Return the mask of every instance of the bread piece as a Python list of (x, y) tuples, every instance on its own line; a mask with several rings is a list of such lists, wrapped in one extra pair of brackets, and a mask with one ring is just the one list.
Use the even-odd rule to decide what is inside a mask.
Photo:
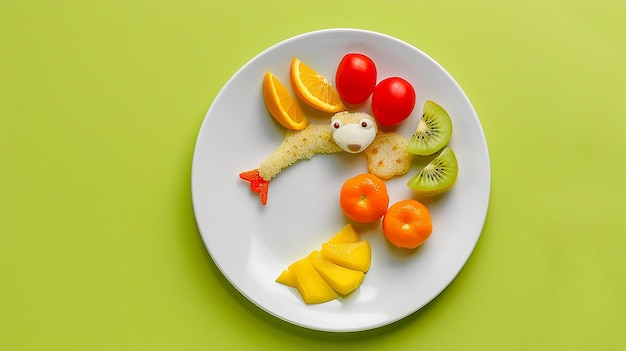
[(400, 175), (404, 175), (409, 171), (412, 160), (412, 155), (407, 151), (408, 141), (400, 134), (393, 132), (384, 132), (379, 130), (375, 139), (369, 147), (364, 151), (368, 160), (368, 171), (373, 174), (383, 179), (388, 179)]
[(334, 142), (331, 131), (328, 125), (311, 124), (301, 131), (287, 131), (285, 138), (278, 148), (274, 150), (270, 156), (264, 160), (258, 168), (259, 174), (264, 180), (269, 181), (287, 167), (302, 159), (309, 159), (315, 154), (339, 152), (343, 150)]

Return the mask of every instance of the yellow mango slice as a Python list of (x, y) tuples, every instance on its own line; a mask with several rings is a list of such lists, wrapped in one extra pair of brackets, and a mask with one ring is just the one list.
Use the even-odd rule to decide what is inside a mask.
[(341, 243), (356, 242), (361, 241), (361, 237), (350, 223), (346, 225), (338, 232), (327, 242), (332, 243)]
[(306, 304), (316, 304), (330, 301), (338, 297), (338, 294), (331, 288), (310, 263), (308, 259), (304, 258), (295, 262), (288, 267), (288, 271), (292, 273), (295, 281), (296, 288)]
[(371, 247), (368, 240), (350, 243), (331, 243), (327, 242), (323, 244), (321, 249), (320, 254), (330, 261), (338, 265), (348, 268), (364, 272), (368, 272), (371, 261)]
[(277, 277), (276, 282), (292, 287), (296, 287), (295, 279), (293, 275), (290, 271), (286, 270), (283, 270), (279, 276)]
[(317, 250), (310, 253), (307, 258), (311, 264), (317, 271), (320, 275), (334, 290), (343, 295), (349, 294), (360, 286), (365, 276), (364, 272), (343, 267), (335, 264), (325, 258)]

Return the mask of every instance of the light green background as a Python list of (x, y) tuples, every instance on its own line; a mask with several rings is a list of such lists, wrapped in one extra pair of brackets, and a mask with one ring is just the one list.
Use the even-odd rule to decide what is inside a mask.
[[(212, 1), (206, 0), (0, 1), (0, 350), (291, 350), (298, 346), (304, 350), (617, 350), (626, 350), (626, 225), (624, 176), (626, 172), (626, 2), (620, 1), (315, 1)], [(286, 38), (309, 31), (335, 27), (355, 27), (386, 33), (413, 44), (442, 64), (463, 87), (481, 119), (490, 150), (492, 173), (491, 202), (484, 230), (471, 259), (454, 282), (428, 306), (400, 322), (372, 331), (348, 334), (329, 334), (301, 329), (271, 317), (238, 294), (217, 269), (204, 248), (195, 225), (190, 195), (190, 171), (194, 142), (204, 115), (220, 88), (238, 68), (262, 50)]]

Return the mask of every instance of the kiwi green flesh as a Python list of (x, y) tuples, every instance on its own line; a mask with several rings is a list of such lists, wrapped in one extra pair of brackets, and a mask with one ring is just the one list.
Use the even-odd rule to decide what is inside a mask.
[(452, 149), (447, 147), (418, 173), (409, 180), (407, 186), (419, 194), (425, 196), (434, 196), (442, 193), (448, 190), (452, 187), (456, 180), (458, 172), (458, 165), (456, 157)]
[(437, 152), (447, 145), (452, 135), (452, 122), (447, 112), (441, 106), (430, 100), (425, 102), (423, 109), (423, 114), (414, 133), (409, 141), (408, 148), (409, 152), (416, 155), (431, 155)]

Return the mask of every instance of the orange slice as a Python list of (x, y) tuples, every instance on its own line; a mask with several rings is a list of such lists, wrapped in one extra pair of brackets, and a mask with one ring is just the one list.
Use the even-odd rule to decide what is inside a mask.
[(346, 109), (337, 91), (327, 79), (302, 62), (297, 58), (293, 58), (290, 70), (290, 78), (293, 89), (300, 98), (309, 105), (314, 108), (325, 112), (334, 113), (342, 111)]
[(271, 115), (283, 126), (288, 129), (295, 130), (302, 130), (308, 125), (308, 121), (304, 115), (303, 111), (297, 103), (291, 96), (286, 88), (271, 72), (267, 72), (264, 78), (263, 85), (263, 93), (266, 106)]

